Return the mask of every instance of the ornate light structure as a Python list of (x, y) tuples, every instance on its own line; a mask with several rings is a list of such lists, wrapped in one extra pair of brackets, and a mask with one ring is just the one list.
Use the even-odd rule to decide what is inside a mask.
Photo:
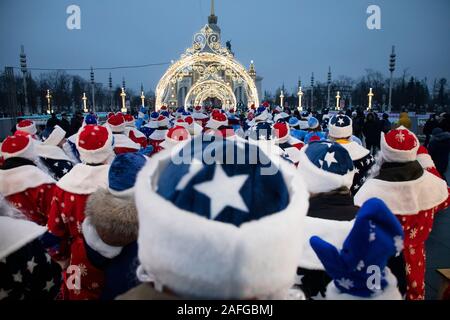
[(341, 96), (340, 97), (340, 93), (341, 92), (337, 91), (336, 100), (336, 110), (338, 110), (339, 112), (340, 108), (340, 104), (339, 104)]
[(141, 91), (141, 97), (140, 95), (141, 101), (141, 106), (144, 107), (145, 107), (145, 98), (144, 91)]
[(280, 97), (280, 105), (283, 109), (284, 105), (284, 96), (285, 98), (283, 90), (281, 90)]
[(50, 91), (48, 88), (46, 97), (48, 106), (47, 109), (47, 113), (50, 114), (51, 114), (52, 110), (51, 109), (51, 102), (52, 94), (51, 96)]
[(367, 110), (370, 111), (372, 108), (372, 99), (374, 95), (371, 87), (368, 94), (368, 106)]
[(83, 104), (83, 109), (84, 113), (87, 113), (88, 112), (87, 103), (87, 98), (85, 92), (83, 92), (83, 98), (82, 96)]
[[(156, 98), (155, 107), (157, 111), (163, 105), (169, 105), (173, 106), (184, 101), (184, 106), (200, 105), (209, 98), (219, 99), (226, 107), (236, 107), (237, 101), (234, 91), (237, 88), (243, 88), (248, 106), (259, 105), (258, 91), (255, 83), (256, 71), (252, 62), (249, 71), (235, 59), (233, 54), (228, 48), (221, 46), (220, 35), (220, 29), (217, 24), (218, 17), (214, 14), (214, 2), (211, 6), (211, 14), (208, 18), (208, 23), (194, 36), (192, 46), (186, 50), (179, 60), (172, 63), (160, 80), (156, 88)], [(179, 89), (184, 88), (188, 89), (184, 98)], [(230, 104), (226, 105), (229, 99)]]
[(122, 87), (121, 90), (122, 90), (120, 95), (122, 99), (122, 105), (121, 112), (123, 113), (127, 113), (126, 103), (125, 101), (126, 95), (124, 87)]
[(302, 104), (302, 99), (303, 93), (302, 88), (300, 85), (298, 93), (299, 103), (298, 110), (299, 112), (303, 111)]

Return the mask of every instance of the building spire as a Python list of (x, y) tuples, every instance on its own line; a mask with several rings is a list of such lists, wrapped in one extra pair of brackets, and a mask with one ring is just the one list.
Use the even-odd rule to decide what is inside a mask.
[(208, 18), (208, 24), (217, 24), (218, 18), (215, 14), (215, 4), (214, 0), (211, 0), (211, 9), (210, 16)]

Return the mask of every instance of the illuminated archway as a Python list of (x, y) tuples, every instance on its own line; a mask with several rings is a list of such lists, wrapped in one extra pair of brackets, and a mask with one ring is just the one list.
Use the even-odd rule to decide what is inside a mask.
[[(208, 24), (200, 32), (195, 35), (193, 45), (182, 55), (180, 60), (173, 62), (160, 80), (156, 89), (156, 109), (158, 110), (162, 105), (177, 106), (177, 85), (184, 79), (191, 79), (192, 86), (184, 101), (185, 107), (190, 106), (197, 101), (203, 100), (209, 97), (221, 97), (220, 99), (225, 106), (229, 100), (232, 107), (235, 107), (237, 102), (234, 93), (234, 86), (242, 86), (247, 97), (248, 108), (252, 105), (259, 105), (258, 92), (254, 80), (243, 65), (236, 61), (233, 54), (226, 48), (222, 47), (220, 43), (220, 35), (210, 28)], [(194, 99), (192, 99), (193, 90), (206, 89), (205, 93), (197, 92)]]
[(208, 80), (201, 82), (197, 82), (189, 91), (186, 96), (185, 102), (185, 106), (193, 105), (194, 106), (198, 105), (202, 105), (205, 100), (209, 98), (216, 98), (222, 101), (222, 106), (226, 109), (236, 106), (237, 103), (236, 98), (230, 86), (223, 82), (215, 80)]

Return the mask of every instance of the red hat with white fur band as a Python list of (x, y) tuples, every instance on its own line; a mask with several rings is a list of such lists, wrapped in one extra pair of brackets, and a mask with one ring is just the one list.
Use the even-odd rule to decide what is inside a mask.
[(110, 129), (104, 126), (94, 125), (86, 125), (79, 130), (76, 140), (76, 146), (80, 154), (80, 158), (82, 162), (86, 163), (95, 164), (103, 163), (111, 157), (114, 156), (113, 145), (113, 135), (110, 130)]
[(383, 159), (388, 162), (398, 162), (402, 163), (406, 162), (415, 161), (417, 158), (417, 152), (419, 148), (420, 144), (417, 138), (414, 133), (413, 133), (403, 126), (400, 126), (399, 128), (389, 131), (387, 134), (381, 133), (381, 154)]
[(2, 144), (1, 147), (1, 153), (4, 159), (12, 158), (14, 157), (25, 158), (33, 161), (36, 156), (34, 145), (34, 141), (29, 133), (25, 135), (20, 135), (8, 136)]
[(32, 135), (35, 135), (37, 131), (36, 126), (34, 122), (30, 120), (21, 120), (16, 126), (16, 128), (17, 130), (26, 132)]

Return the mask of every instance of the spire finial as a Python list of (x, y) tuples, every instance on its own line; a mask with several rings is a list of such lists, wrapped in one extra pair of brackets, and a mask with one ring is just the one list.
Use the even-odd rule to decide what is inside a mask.
[(211, 0), (211, 9), (210, 16), (208, 18), (208, 24), (217, 24), (218, 18), (215, 14), (215, 1), (213, 0)]

